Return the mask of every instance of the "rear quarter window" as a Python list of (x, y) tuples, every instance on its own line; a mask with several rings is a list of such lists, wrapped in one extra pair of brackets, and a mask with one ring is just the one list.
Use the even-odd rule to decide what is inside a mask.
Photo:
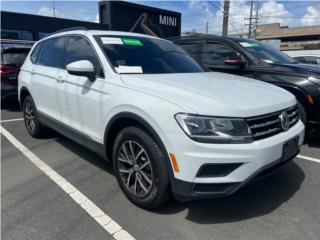
[(42, 46), (42, 42), (40, 42), (40, 43), (36, 45), (31, 54), (30, 58), (33, 63), (36, 63), (37, 59), (38, 56)]

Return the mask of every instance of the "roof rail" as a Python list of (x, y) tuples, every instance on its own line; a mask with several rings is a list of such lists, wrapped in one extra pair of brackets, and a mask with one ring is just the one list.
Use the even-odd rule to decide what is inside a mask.
[(48, 35), (49, 36), (53, 35), (54, 34), (60, 33), (68, 31), (83, 30), (89, 30), (85, 27), (77, 26), (79, 27), (74, 27), (66, 28), (56, 31)]
[(1, 44), (22, 44), (31, 45), (35, 43), (35, 41), (27, 40), (10, 39), (0, 39)]

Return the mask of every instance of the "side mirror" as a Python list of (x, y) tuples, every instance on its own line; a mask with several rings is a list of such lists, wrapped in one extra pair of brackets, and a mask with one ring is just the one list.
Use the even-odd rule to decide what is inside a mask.
[(90, 61), (86, 60), (79, 60), (81, 61), (76, 61), (71, 63), (66, 66), (66, 68), (69, 74), (70, 74), (78, 76), (82, 76), (89, 77), (87, 78), (91, 81), (94, 81), (95, 79), (95, 72), (93, 64)]
[(226, 65), (235, 66), (239, 66), (239, 67), (244, 65), (246, 63), (240, 58), (234, 58), (230, 59), (225, 59), (224, 62)]

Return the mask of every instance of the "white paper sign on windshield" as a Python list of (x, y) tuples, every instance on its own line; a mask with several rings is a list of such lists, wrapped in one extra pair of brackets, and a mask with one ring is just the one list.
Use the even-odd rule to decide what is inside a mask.
[(103, 44), (110, 44), (123, 45), (123, 40), (122, 42), (121, 38), (107, 37), (101, 37), (101, 40)]
[(251, 44), (247, 42), (240, 42), (240, 46), (241, 45), (244, 47), (251, 47)]
[(119, 74), (132, 73), (143, 73), (142, 67), (140, 66), (123, 66), (121, 65), (115, 68), (115, 69)]

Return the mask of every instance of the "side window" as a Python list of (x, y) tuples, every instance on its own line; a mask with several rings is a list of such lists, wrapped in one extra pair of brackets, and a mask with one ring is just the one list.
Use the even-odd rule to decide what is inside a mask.
[(31, 54), (30, 58), (32, 62), (32, 63), (36, 63), (37, 59), (38, 56), (42, 45), (41, 41), (40, 43), (36, 45), (36, 46)]
[(229, 59), (239, 58), (239, 54), (234, 50), (228, 46), (218, 43), (207, 43), (204, 45), (203, 52), (203, 58), (202, 60), (205, 65), (225, 65), (224, 60)]
[(304, 59), (305, 61), (304, 62), (308, 64), (320, 64), (320, 57), (312, 56), (305, 56)]
[(301, 63), (305, 63), (306, 62), (304, 57), (294, 57), (295, 60)]
[(64, 65), (65, 66), (72, 62), (82, 60), (86, 60), (90, 61), (93, 65), (95, 69), (97, 77), (98, 76), (103, 77), (103, 72), (99, 61), (95, 53), (87, 39), (84, 38), (80, 36), (70, 36), (67, 44), (65, 56)]
[(180, 45), (184, 50), (196, 60), (199, 62), (201, 62), (202, 45), (201, 43), (184, 43)]
[(39, 64), (46, 66), (58, 68), (62, 68), (62, 59), (64, 51), (65, 37), (58, 37), (60, 38), (56, 38), (45, 40), (41, 49), (41, 56), (39, 60)]

